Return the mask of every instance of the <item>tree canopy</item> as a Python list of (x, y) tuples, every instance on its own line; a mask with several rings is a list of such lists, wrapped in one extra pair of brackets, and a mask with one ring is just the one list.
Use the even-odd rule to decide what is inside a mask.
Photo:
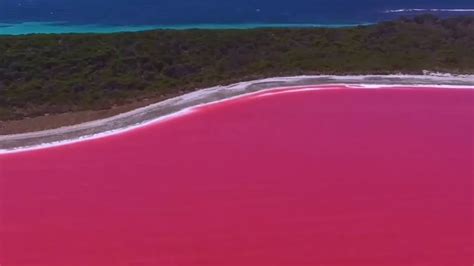
[(169, 96), (204, 87), (262, 77), (301, 74), (354, 74), (419, 73), (423, 70), (457, 73), (474, 73), (474, 17), (462, 17), (442, 19), (427, 15), (372, 25), (349, 28), (294, 28), (231, 30), (161, 30), (133, 33), (95, 34), (63, 34), (12, 36), (0, 36), (0, 119), (4, 120), (38, 116), (48, 113), (103, 109), (148, 97)]

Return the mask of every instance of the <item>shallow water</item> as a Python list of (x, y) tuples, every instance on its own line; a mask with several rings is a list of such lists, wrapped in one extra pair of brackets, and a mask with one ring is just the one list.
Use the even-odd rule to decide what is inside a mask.
[[(273, 0), (178, 0), (174, 1), (164, 0), (99, 0), (1, 0), (0, 5), (0, 22), (14, 24), (7, 29), (0, 27), (0, 34), (23, 34), (27, 28), (27, 33), (49, 33), (72, 32), (115, 32), (121, 29), (128, 31), (138, 28), (160, 28), (164, 27), (179, 28), (190, 26), (195, 27), (218, 28), (223, 26), (235, 28), (244, 28), (248, 25), (283, 26), (308, 24), (329, 26), (333, 25), (375, 23), (380, 21), (396, 19), (400, 16), (408, 16), (426, 13), (432, 13), (439, 16), (468, 15), (474, 15), (474, 4), (472, 0), (363, 0), (356, 1), (342, 0), (295, 0), (291, 1)], [(61, 21), (64, 25), (45, 25), (45, 23)]]
[(36, 34), (49, 34), (72, 33), (105, 33), (128, 32), (132, 32), (145, 31), (157, 29), (176, 30), (199, 29), (244, 29), (267, 28), (317, 28), (321, 27), (330, 28), (353, 27), (362, 24), (296, 24), (268, 23), (251, 23), (229, 24), (187, 24), (165, 25), (135, 25), (125, 26), (121, 25), (81, 24), (71, 24), (60, 22), (23, 22), (21, 23), (0, 23), (0, 35), (13, 35)]
[(242, 265), (394, 265), (471, 265), (473, 245), (473, 175), (474, 91), (458, 89), (341, 89), (271, 94), (267, 93), (204, 107), (184, 116), (114, 136), (36, 151), (2, 155), (0, 210), (0, 261), (2, 265)]

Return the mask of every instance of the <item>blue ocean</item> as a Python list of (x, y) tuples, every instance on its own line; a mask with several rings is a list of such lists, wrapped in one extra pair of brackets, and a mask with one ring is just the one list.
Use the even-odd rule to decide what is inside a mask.
[(434, 13), (442, 16), (465, 15), (474, 15), (474, 0), (468, 0), (308, 0), (295, 0), (289, 1), (275, 0), (92, 0), (0, 0), (0, 34), (56, 33), (69, 32), (106, 32), (135, 31), (159, 28), (181, 29), (194, 28), (244, 28), (267, 27), (336, 27), (375, 23), (380, 21), (392, 19), (402, 16), (408, 16), (424, 13)]

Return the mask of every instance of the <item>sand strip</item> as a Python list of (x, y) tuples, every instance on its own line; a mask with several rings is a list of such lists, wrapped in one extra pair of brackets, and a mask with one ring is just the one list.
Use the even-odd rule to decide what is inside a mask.
[(114, 134), (140, 126), (166, 119), (190, 111), (189, 108), (239, 96), (250, 93), (278, 87), (288, 87), (301, 88), (300, 86), (335, 84), (361, 85), (366, 87), (404, 85), (433, 86), (439, 85), (451, 87), (474, 87), (474, 75), (453, 76), (448, 74), (440, 74), (438, 75), (385, 75), (363, 76), (303, 76), (270, 78), (238, 83), (226, 86), (218, 86), (200, 90), (157, 103), (112, 117), (71, 126), (54, 129), (28, 133), (7, 135), (0, 136), (0, 153), (10, 153), (59, 145)]

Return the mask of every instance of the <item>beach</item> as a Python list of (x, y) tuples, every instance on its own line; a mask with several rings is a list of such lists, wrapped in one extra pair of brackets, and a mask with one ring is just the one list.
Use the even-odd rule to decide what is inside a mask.
[[(356, 85), (369, 87), (372, 85), (386, 87), (401, 85), (455, 87), (474, 87), (474, 75), (453, 76), (449, 74), (435, 73), (427, 73), (427, 75), (384, 75), (362, 76), (302, 76), (269, 78), (203, 89), (199, 89), (194, 92), (190, 93), (107, 118), (75, 125), (48, 130), (19, 134), (0, 135), (0, 153), (3, 153), (35, 149), (43, 147), (55, 146), (68, 143), (115, 134), (126, 131), (178, 115), (188, 111), (193, 107), (233, 98), (252, 93), (259, 92), (263, 90), (281, 87), (297, 89), (306, 86), (312, 86), (332, 84), (339, 84)], [(35, 123), (28, 119), (27, 123)]]

